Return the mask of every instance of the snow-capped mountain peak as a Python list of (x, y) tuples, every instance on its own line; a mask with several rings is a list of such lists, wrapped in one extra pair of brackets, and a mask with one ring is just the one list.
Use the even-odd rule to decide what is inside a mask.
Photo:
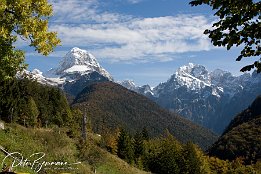
[(63, 75), (75, 73), (86, 74), (96, 71), (97, 72), (111, 80), (112, 80), (112, 78), (110, 74), (103, 68), (100, 65), (97, 60), (92, 54), (85, 50), (80, 49), (80, 48), (75, 47), (69, 51), (64, 57), (62, 61), (61, 61), (59, 65), (56, 69), (52, 69), (48, 72), (54, 73), (56, 75)]
[(172, 81), (176, 81), (178, 84), (178, 86), (186, 86), (192, 90), (204, 88), (206, 86), (210, 86), (210, 78), (209, 73), (204, 66), (191, 63), (188, 64), (188, 65), (180, 67), (172, 77)]
[(261, 89), (260, 87), (261, 83), (261, 76), (253, 72), (251, 76), (248, 72), (239, 76), (232, 75), (232, 73), (218, 69), (211, 72), (207, 71), (205, 67), (201, 65), (190, 64), (180, 67), (171, 77), (167, 82), (159, 84), (153, 91), (154, 93), (155, 101), (162, 106), (173, 111), (175, 111), (188, 118), (198, 123), (206, 126), (218, 132), (222, 131), (222, 130), (230, 120), (232, 116), (239, 112), (244, 108), (248, 106), (249, 102), (253, 100), (258, 95), (260, 95)]
[(95, 57), (90, 53), (85, 50), (75, 47), (68, 52), (63, 58), (57, 68), (51, 68), (48, 72), (44, 73), (36, 69), (32, 71), (25, 71), (23, 74), (19, 74), (17, 75), (23, 77), (24, 74), (30, 78), (36, 80), (41, 83), (53, 86), (57, 86), (61, 88), (71, 95), (76, 95), (87, 86), (92, 83), (108, 81), (113, 81), (112, 76), (100, 65)]
[(64, 77), (69, 76), (73, 74), (78, 74), (82, 75), (89, 74), (93, 72), (96, 72), (107, 78), (112, 81), (113, 81), (113, 79), (111, 75), (102, 67), (100, 65), (97, 60), (92, 54), (85, 50), (79, 49), (81, 48), (74, 47), (68, 52), (60, 62), (58, 67), (50, 70), (45, 74), (48, 77), (59, 77), (63, 76)]
[(136, 86), (133, 80), (125, 80), (123, 81), (119, 81), (118, 84), (119, 84), (126, 88), (131, 90), (135, 90), (136, 88)]
[(133, 80), (125, 80), (121, 81), (118, 81), (117, 83), (124, 87), (128, 89), (144, 95), (148, 97), (150, 97), (154, 95), (153, 90), (149, 85), (137, 86), (135, 84)]
[(77, 66), (84, 65), (88, 66), (99, 67), (99, 64), (94, 56), (90, 53), (85, 50), (82, 50), (76, 47), (73, 48), (73, 49), (66, 54), (64, 58), (60, 63), (58, 71), (62, 71), (72, 67), (72, 66), (77, 65)]
[(209, 75), (208, 71), (204, 66), (196, 64), (190, 63), (189, 64), (181, 67), (176, 71), (176, 74), (183, 75), (183, 76), (186, 75), (190, 75), (204, 81), (207, 80), (209, 80)]
[(138, 87), (134, 85), (133, 81), (125, 81), (125, 84), (121, 83), (124, 86), (136, 92), (144, 95), (153, 100), (163, 107), (172, 111), (174, 111), (195, 122), (210, 128), (215, 131), (220, 133), (229, 121), (230, 121), (231, 117), (239, 112), (249, 104), (255, 97), (261, 93), (261, 74), (254, 72), (252, 74), (246, 73), (240, 76), (234, 76), (230, 72), (218, 69), (211, 72), (207, 70), (204, 66), (191, 63), (181, 67), (165, 82), (160, 84), (154, 88), (152, 88), (146, 85)]

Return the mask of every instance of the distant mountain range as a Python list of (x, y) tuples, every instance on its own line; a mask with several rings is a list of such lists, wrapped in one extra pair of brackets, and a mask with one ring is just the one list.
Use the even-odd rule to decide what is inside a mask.
[[(211, 129), (217, 133), (221, 133), (233, 118), (233, 116), (240, 112), (251, 104), (255, 97), (261, 94), (261, 75), (254, 72), (251, 74), (246, 74), (236, 77), (229, 72), (218, 69), (210, 73), (204, 66), (190, 63), (186, 66), (181, 67), (172, 75), (168, 81), (152, 88), (148, 85), (140, 86), (136, 86), (133, 81), (123, 81), (118, 83), (130, 90), (134, 91), (145, 96), (159, 104), (161, 106), (169, 110), (179, 114), (189, 119), (198, 124)], [(100, 65), (94, 56), (90, 53), (84, 50), (78, 48), (74, 48), (66, 54), (57, 68), (54, 68), (45, 73), (43, 73), (38, 70), (34, 70), (31, 72), (26, 72), (33, 78), (41, 83), (60, 87), (71, 96), (75, 97), (86, 87), (94, 83), (101, 82), (106, 82), (113, 81), (113, 77), (103, 68)]]
[[(31, 72), (25, 72), (28, 74), (34, 79), (43, 84), (54, 86), (58, 86), (70, 95), (68, 95), (73, 107), (77, 107), (88, 114), (91, 119), (94, 132), (101, 132), (110, 129), (115, 129), (118, 127), (123, 127), (134, 134), (137, 131), (139, 131), (146, 127), (152, 136), (158, 136), (163, 134), (167, 130), (175, 136), (179, 141), (183, 142), (192, 141), (205, 149), (211, 145), (218, 138), (211, 131), (188, 120), (183, 118), (177, 114), (169, 112), (168, 110), (162, 108), (153, 101), (142, 95), (127, 89), (120, 85), (113, 82), (113, 79), (107, 71), (101, 67), (93, 55), (84, 50), (78, 48), (74, 48), (68, 52), (60, 63), (58, 67), (50, 70), (46, 73), (43, 73), (38, 70), (34, 70)], [(144, 86), (139, 89), (144, 91), (151, 90), (149, 86)]]
[(251, 104), (255, 97), (261, 94), (261, 74), (257, 74), (256, 72), (244, 74), (240, 76), (234, 76), (229, 72), (218, 69), (210, 72), (203, 66), (190, 63), (186, 66), (180, 67), (170, 78), (167, 82), (160, 84), (153, 89), (147, 85), (136, 87), (133, 81), (126, 81), (120, 82), (121, 85), (129, 89), (144, 95), (153, 100), (163, 107), (179, 114), (195, 122), (211, 129), (217, 133), (221, 133), (229, 123), (233, 116), (240, 112)]

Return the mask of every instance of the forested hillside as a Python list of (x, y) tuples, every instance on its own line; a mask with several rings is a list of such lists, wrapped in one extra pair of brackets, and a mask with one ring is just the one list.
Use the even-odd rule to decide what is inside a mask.
[(43, 126), (47, 126), (51, 124), (55, 124), (59, 126), (68, 125), (72, 118), (70, 107), (63, 93), (60, 89), (40, 84), (34, 81), (26, 79), (14, 79), (12, 80), (0, 81), (0, 116), (1, 120), (8, 122), (16, 122), (25, 126), (31, 126), (36, 127)]
[(183, 118), (176, 114), (167, 111), (159, 107), (158, 105), (142, 95), (138, 94), (112, 82), (107, 82), (103, 83), (98, 83), (85, 88), (76, 98), (72, 106), (82, 110), (82, 112), (86, 112), (91, 119), (93, 130), (100, 133), (106, 132), (105, 128), (114, 129), (118, 127), (122, 127), (133, 133), (146, 127), (152, 136), (157, 136), (163, 133), (167, 128), (179, 141), (183, 142), (192, 141), (200, 145), (201, 147), (206, 148), (214, 142), (216, 138), (216, 136), (208, 130), (193, 123)]

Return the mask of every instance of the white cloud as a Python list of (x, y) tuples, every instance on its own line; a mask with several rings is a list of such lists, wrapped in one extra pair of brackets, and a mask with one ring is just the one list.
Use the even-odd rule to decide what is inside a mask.
[(58, 32), (64, 46), (71, 47), (77, 46), (89, 49), (92, 52), (98, 57), (103, 58), (107, 58), (113, 61), (129, 61), (133, 60), (146, 61), (155, 60), (164, 61), (171, 60), (171, 55), (187, 52), (196, 51), (208, 50), (211, 48), (211, 44), (208, 38), (202, 32), (212, 24), (203, 16), (187, 15), (169, 16), (150, 18), (138, 18), (121, 14), (113, 13), (99, 9), (100, 2), (97, 0), (89, 0), (85, 1), (81, 0), (69, 0), (67, 1), (54, 1), (55, 19), (49, 28)]
[(123, 16), (117, 13), (113, 13), (99, 10), (99, 6), (101, 6), (101, 2), (98, 0), (68, 0), (64, 1), (60, 0), (50, 0), (51, 4), (53, 4), (54, 16), (53, 23), (64, 23), (62, 22), (73, 24), (86, 23), (105, 23), (117, 22), (131, 18), (127, 15)]
[(139, 3), (144, 0), (129, 0), (127, 1), (133, 4)]

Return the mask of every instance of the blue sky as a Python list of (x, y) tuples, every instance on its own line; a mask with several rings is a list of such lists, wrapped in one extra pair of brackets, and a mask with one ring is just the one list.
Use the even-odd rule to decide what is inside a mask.
[(190, 62), (204, 65), (211, 71), (217, 68), (231, 71), (234, 75), (240, 75), (240, 68), (251, 61), (236, 62), (235, 60), (240, 52), (240, 48), (235, 48), (227, 52), (225, 48), (217, 48), (212, 46), (210, 40), (202, 33), (206, 28), (210, 28), (215, 19), (209, 6), (191, 7), (188, 0), (68, 0), (64, 1), (60, 0), (50, 0), (54, 8), (54, 15), (50, 21), (50, 30), (57, 31), (62, 43), (55, 51), (47, 57), (42, 56), (24, 46), (27, 44), (19, 41), (18, 46), (26, 49), (26, 61), (29, 65), (30, 70), (37, 68), (44, 72), (51, 68), (56, 67), (61, 59), (71, 48), (76, 47), (87, 50), (93, 54), (104, 68), (113, 76), (116, 81), (125, 79), (134, 80), (137, 85), (148, 84), (153, 86), (165, 81), (175, 72), (177, 68)]

